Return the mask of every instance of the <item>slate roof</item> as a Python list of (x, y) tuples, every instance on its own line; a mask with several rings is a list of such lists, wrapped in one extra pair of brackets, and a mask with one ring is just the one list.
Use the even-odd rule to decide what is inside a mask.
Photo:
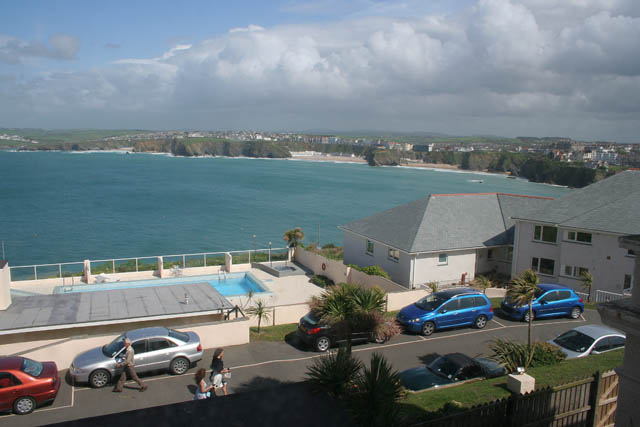
[[(0, 313), (0, 331), (27, 328), (94, 322), (120, 320), (135, 318), (203, 312), (234, 308), (233, 305), (208, 283), (190, 284), (136, 288), (48, 295), (18, 296), (12, 297), (12, 304), (5, 310)], [(185, 294), (189, 295), (189, 304), (183, 304)]]
[(640, 234), (640, 170), (629, 170), (610, 177), (578, 190), (574, 190), (568, 194), (548, 204), (542, 209), (536, 209), (518, 214), (516, 218), (531, 221), (549, 223), (563, 227), (624, 234)]
[(347, 224), (340, 227), (343, 231), (350, 231), (406, 252), (411, 253), (504, 245), (513, 243), (513, 222), (512, 217), (546, 204), (553, 199), (546, 198), (498, 193), (478, 193), (476, 194), (436, 194)]

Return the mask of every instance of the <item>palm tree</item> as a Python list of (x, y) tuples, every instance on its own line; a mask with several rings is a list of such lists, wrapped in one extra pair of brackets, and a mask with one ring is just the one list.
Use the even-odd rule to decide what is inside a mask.
[(532, 304), (537, 292), (539, 291), (538, 285), (539, 279), (538, 274), (534, 271), (529, 269), (522, 272), (520, 276), (511, 280), (507, 289), (506, 295), (510, 300), (519, 305), (528, 305), (528, 312), (524, 319), (528, 321), (528, 349), (531, 354), (532, 352), (531, 344), (532, 340), (532, 327), (533, 315)]
[(352, 284), (340, 283), (330, 288), (326, 288), (319, 297), (312, 298), (310, 305), (312, 310), (324, 321), (330, 324), (340, 331), (345, 340), (348, 353), (352, 349), (352, 331), (354, 327), (366, 328), (372, 331), (378, 328), (376, 323), (382, 321), (382, 316), (376, 315), (384, 313), (385, 303), (385, 292), (378, 287), (366, 288)]
[(299, 242), (303, 240), (305, 236), (304, 233), (300, 227), (295, 227), (297, 228), (285, 231), (283, 238), (287, 242), (289, 247), (296, 247)]
[(476, 276), (473, 282), (473, 286), (481, 290), (486, 294), (486, 289), (493, 286), (493, 284), (491, 280), (485, 276), (481, 275), (477, 275), (479, 276)]
[(330, 352), (326, 355), (316, 359), (307, 370), (307, 378), (314, 387), (326, 391), (331, 395), (337, 398), (342, 398), (348, 395), (353, 385), (362, 366), (362, 363), (351, 355), (344, 347), (340, 347), (337, 352)]
[(262, 300), (257, 300), (255, 306), (249, 307), (246, 311), (249, 315), (258, 318), (258, 323), (257, 332), (260, 333), (260, 329), (262, 320), (268, 321), (271, 314), (265, 304)]
[(358, 425), (373, 427), (380, 426), (392, 426), (398, 424), (398, 416), (399, 410), (397, 402), (402, 396), (404, 392), (398, 372), (392, 369), (392, 367), (382, 355), (375, 353), (371, 356), (370, 367), (364, 366), (360, 374), (355, 381), (355, 393), (352, 400), (353, 412)]
[(587, 271), (581, 273), (581, 278), (583, 285), (583, 290), (585, 290), (588, 294), (588, 301), (590, 301), (592, 287), (593, 285), (593, 278), (592, 274)]

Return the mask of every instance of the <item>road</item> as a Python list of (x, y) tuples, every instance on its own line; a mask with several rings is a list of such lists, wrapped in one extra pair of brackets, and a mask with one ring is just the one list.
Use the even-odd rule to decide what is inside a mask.
[[(0, 424), (4, 426), (28, 426), (41, 425), (191, 400), (195, 389), (192, 368), (185, 376), (174, 376), (163, 374), (141, 377), (149, 387), (145, 393), (138, 392), (135, 383), (127, 383), (123, 393), (111, 393), (111, 387), (92, 389), (82, 385), (74, 385), (64, 380), (54, 404), (37, 409), (34, 413), (24, 416), (0, 415)], [(527, 338), (527, 324), (508, 320), (496, 316), (484, 329), (460, 328), (435, 333), (428, 337), (404, 334), (396, 337), (384, 344), (370, 344), (354, 346), (353, 354), (365, 361), (375, 352), (382, 353), (398, 371), (417, 366), (439, 354), (459, 352), (472, 356), (487, 355), (489, 342), (497, 338), (505, 338), (524, 342)], [(283, 382), (304, 380), (307, 366), (320, 355), (300, 346), (296, 343), (266, 342), (259, 342), (225, 348), (225, 367), (232, 367), (232, 377), (228, 385), (230, 394), (252, 390)], [(534, 340), (546, 341), (565, 331), (584, 323), (601, 324), (600, 318), (596, 310), (586, 310), (581, 318), (574, 320), (564, 318), (534, 321)], [(198, 366), (208, 368), (214, 350), (207, 350)], [(62, 371), (60, 375), (64, 378), (66, 371)]]

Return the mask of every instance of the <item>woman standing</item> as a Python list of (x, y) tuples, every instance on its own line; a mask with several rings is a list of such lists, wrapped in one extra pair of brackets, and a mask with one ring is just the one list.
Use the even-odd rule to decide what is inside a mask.
[(204, 368), (200, 368), (195, 374), (195, 381), (197, 385), (197, 389), (195, 393), (194, 400), (198, 400), (205, 399), (209, 398), (211, 395), (210, 391), (215, 387), (212, 385), (209, 387), (204, 379), (206, 375), (206, 371)]
[(225, 369), (223, 360), (224, 350), (221, 348), (217, 348), (214, 353), (211, 365), (212, 373), (210, 379), (216, 389), (222, 388), (224, 396), (228, 395), (227, 394), (227, 383), (224, 378), (230, 376), (230, 369)]

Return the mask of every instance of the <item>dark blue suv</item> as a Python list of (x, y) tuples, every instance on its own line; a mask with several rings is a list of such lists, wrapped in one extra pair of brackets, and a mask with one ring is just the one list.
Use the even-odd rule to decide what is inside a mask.
[[(574, 319), (578, 318), (584, 310), (583, 300), (570, 288), (557, 284), (538, 284), (538, 290), (535, 295), (532, 307), (534, 318), (538, 318), (560, 316), (568, 316)], [(508, 317), (519, 320), (529, 321), (529, 314), (528, 305), (519, 306), (505, 298), (501, 305), (502, 312)]]
[(484, 328), (489, 320), (493, 319), (493, 308), (487, 297), (480, 291), (469, 288), (456, 288), (433, 293), (423, 298), (412, 305), (404, 307), (397, 315), (397, 319), (407, 331), (418, 332), (426, 336), (432, 334), (435, 330), (459, 326), (472, 325), (479, 329)]

